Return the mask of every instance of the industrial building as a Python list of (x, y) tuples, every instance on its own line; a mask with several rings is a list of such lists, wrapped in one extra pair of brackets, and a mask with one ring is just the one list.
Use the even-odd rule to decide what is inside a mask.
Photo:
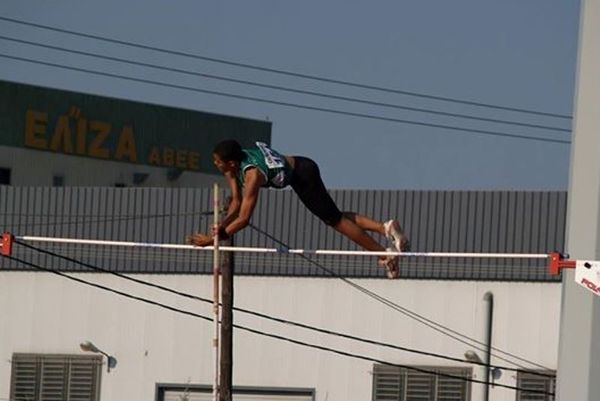
[[(549, 275), (546, 260), (432, 259), (424, 257), (402, 259), (399, 280), (389, 280), (372, 257), (302, 256), (281, 253), (275, 255), (238, 253), (234, 257), (235, 280), (234, 317), (233, 376), (234, 400), (346, 400), (350, 401), (459, 400), (483, 401), (487, 390), (489, 399), (507, 401), (552, 400), (558, 348), (561, 295), (560, 279)], [(185, 312), (210, 318), (212, 305), (94, 270), (91, 266), (209, 300), (212, 294), (211, 253), (206, 251), (135, 249), (31, 242), (32, 249), (15, 243), (13, 256), (24, 262), (0, 258), (0, 398), (15, 400), (210, 400), (214, 365), (211, 322)], [(417, 251), (544, 253), (563, 248), (566, 212), (566, 192), (373, 191), (331, 191), (342, 210), (352, 210), (382, 219), (396, 217), (402, 222)], [(63, 188), (2, 186), (0, 190), (0, 219), (3, 229), (18, 235), (136, 241), (151, 243), (181, 243), (188, 233), (209, 230), (212, 192), (204, 188)], [(251, 225), (234, 238), (236, 246), (320, 249), (355, 249), (352, 244), (308, 213), (291, 191), (269, 191), (262, 196)], [(466, 358), (484, 360), (490, 355), (490, 385), (470, 381), (486, 381), (486, 367), (470, 364)], [(105, 354), (84, 351), (79, 344), (91, 342)], [(142, 298), (173, 308), (165, 309), (121, 294)], [(55, 270), (87, 283), (56, 275)]]

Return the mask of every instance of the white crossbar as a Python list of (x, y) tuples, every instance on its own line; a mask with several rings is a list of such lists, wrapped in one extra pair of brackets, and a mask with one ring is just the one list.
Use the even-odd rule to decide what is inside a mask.
[[(369, 251), (336, 250), (318, 249), (314, 250), (306, 249), (270, 248), (251, 247), (219, 246), (219, 250), (233, 252), (260, 253), (278, 253), (301, 254), (330, 255), (363, 256), (376, 256), (399, 255), (404, 257), (463, 258), (496, 258), (519, 259), (547, 259), (551, 254), (502, 253), (463, 253), (441, 252), (391, 252), (383, 251), (379, 252)], [(212, 246), (200, 247), (191, 245), (179, 244), (169, 244), (138, 242), (116, 241), (45, 237), (33, 236), (15, 236), (15, 239), (28, 242), (38, 242), (72, 244), (98, 245), (124, 247), (151, 248), (188, 250), (204, 250), (211, 251), (215, 248)]]

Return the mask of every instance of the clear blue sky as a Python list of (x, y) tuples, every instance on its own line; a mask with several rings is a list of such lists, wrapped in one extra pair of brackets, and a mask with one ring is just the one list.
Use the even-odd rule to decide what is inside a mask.
[[(339, 1), (176, 1), (143, 0), (90, 2), (72, 1), (32, 2), (5, 0), (0, 3), (0, 16), (126, 41), (259, 66), (404, 91), (571, 116), (572, 112), (577, 55), (579, 1), (531, 0), (379, 1), (375, 2)], [(325, 183), (332, 188), (357, 189), (446, 189), (567, 190), (570, 145), (465, 132), (302, 109), (174, 89), (24, 63), (0, 58), (0, 79), (16, 81), (211, 112), (273, 121), (273, 146), (284, 153), (310, 156), (320, 164)], [(570, 129), (570, 120), (483, 108), (302, 79), (112, 44), (0, 21), (0, 34), (181, 69), (187, 69), (263, 83), (416, 108)], [(571, 134), (551, 130), (448, 117), (280, 91), (116, 63), (0, 40), (0, 53), (223, 92), (315, 107), (427, 123), (569, 141)]]

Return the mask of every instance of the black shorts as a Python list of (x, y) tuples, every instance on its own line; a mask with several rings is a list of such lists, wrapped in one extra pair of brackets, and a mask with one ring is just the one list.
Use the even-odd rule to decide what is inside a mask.
[(312, 160), (308, 158), (299, 156), (294, 156), (295, 163), (290, 182), (291, 186), (305, 206), (314, 214), (328, 225), (333, 226), (337, 225), (342, 217), (342, 213), (337, 206), (327, 191), (321, 177), (318, 165)]

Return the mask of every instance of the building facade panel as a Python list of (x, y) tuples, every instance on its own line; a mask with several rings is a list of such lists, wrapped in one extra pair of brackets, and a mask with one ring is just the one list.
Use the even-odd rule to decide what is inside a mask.
[[(341, 281), (316, 278), (239, 276), (236, 280), (235, 306), (249, 310), (367, 339), (462, 359), (465, 352), (471, 350), (483, 358), (481, 347), (466, 338), (482, 341), (485, 327), (482, 311), (485, 307), (484, 293), (494, 293), (493, 347), (552, 370), (556, 369), (560, 296), (560, 284), (538, 283), (356, 279), (355, 283), (405, 308), (405, 314), (388, 307)], [(213, 363), (212, 348), (213, 326), (211, 322), (163, 309), (46, 273), (1, 271), (0, 276), (0, 313), (2, 317), (0, 353), (0, 398), (8, 398), (11, 380), (11, 360), (17, 353), (91, 355), (80, 350), (79, 344), (87, 340), (117, 359), (117, 366), (108, 373), (103, 359), (100, 400), (156, 399), (158, 383), (173, 383), (185, 388), (186, 384), (208, 386), (212, 383)], [(239, 328), (234, 331), (234, 384), (238, 386), (280, 389), (314, 389), (315, 399), (360, 401), (373, 399), (373, 373), (380, 361), (411, 367), (438, 369), (471, 369), (473, 379), (480, 380), (483, 374), (477, 366), (374, 345), (316, 332), (235, 311), (236, 325), (373, 359), (364, 360), (279, 340)], [(179, 297), (104, 274), (74, 274), (76, 278), (209, 317), (213, 305)], [(134, 277), (206, 298), (212, 295), (212, 278), (204, 275), (138, 275)], [(410, 317), (408, 310), (465, 336), (459, 341)], [(517, 401), (516, 390), (491, 387), (491, 400)], [(499, 356), (533, 369), (530, 364), (493, 350), (492, 365), (514, 366)], [(516, 386), (518, 378), (516, 372), (504, 370), (497, 384)], [(471, 401), (480, 401), (481, 384), (470, 383)]]
[[(400, 217), (412, 244), (412, 250), (420, 252), (470, 252), (545, 253), (564, 250), (566, 193), (543, 192), (521, 193), (502, 192), (332, 191), (332, 195), (341, 207), (382, 220), (396, 216)], [(80, 188), (16, 187), (0, 186), (0, 229), (20, 235), (50, 236), (160, 243), (184, 243), (186, 235), (196, 232), (208, 232), (211, 221), (211, 188)], [(319, 249), (358, 249), (353, 243), (321, 222), (305, 209), (291, 190), (266, 190), (261, 196), (250, 226), (235, 236), (235, 245), (257, 247)], [(555, 281), (560, 278), (547, 275), (547, 260), (532, 260), (444, 258), (438, 259), (421, 257), (402, 259), (400, 277), (437, 279)], [(238, 274), (319, 276), (384, 277), (383, 272), (370, 257), (349, 257), (241, 254), (237, 258)], [(127, 254), (115, 248), (61, 246), (54, 248), (92, 263), (127, 272), (182, 273), (208, 273), (212, 271), (210, 255), (205, 252), (151, 251), (133, 250)], [(2, 268), (19, 268), (14, 264), (0, 261)], [(63, 269), (73, 269), (63, 262), (56, 262)], [(155, 260), (147, 260), (146, 254), (151, 254)], [(385, 239), (375, 235), (384, 244)]]

